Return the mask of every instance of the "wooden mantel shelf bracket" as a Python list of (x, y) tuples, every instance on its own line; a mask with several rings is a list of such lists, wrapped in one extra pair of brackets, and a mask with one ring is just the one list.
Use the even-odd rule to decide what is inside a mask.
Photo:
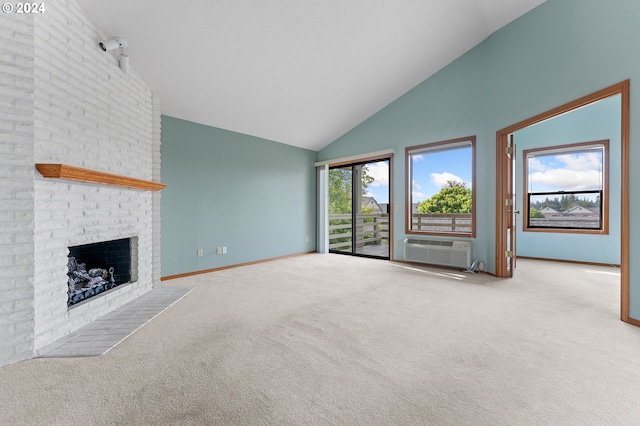
[(108, 185), (155, 191), (163, 189), (166, 185), (159, 182), (150, 181), (88, 169), (62, 164), (37, 163), (35, 168), (46, 178), (57, 178)]

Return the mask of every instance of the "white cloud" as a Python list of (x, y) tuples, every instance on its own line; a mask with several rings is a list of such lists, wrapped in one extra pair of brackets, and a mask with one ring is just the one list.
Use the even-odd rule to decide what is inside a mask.
[(541, 186), (570, 191), (575, 191), (600, 188), (601, 184), (601, 173), (597, 170), (586, 170), (578, 171), (566, 169), (550, 169), (544, 172), (536, 172), (529, 175), (529, 180), (533, 188)]
[(384, 186), (388, 186), (389, 182), (389, 167), (387, 162), (378, 162), (374, 163), (366, 164), (367, 174), (375, 179), (374, 181), (369, 185), (373, 187)]
[(538, 171), (542, 172), (546, 170), (547, 170), (547, 166), (541, 162), (539, 158), (529, 158), (528, 165), (528, 169), (529, 173), (533, 171)]
[(435, 185), (439, 187), (445, 187), (449, 181), (453, 181), (464, 182), (464, 180), (458, 176), (454, 174), (447, 172), (441, 173), (430, 173), (431, 182)]
[(421, 189), (421, 185), (419, 184), (414, 180), (412, 182), (412, 199), (416, 202), (427, 198), (426, 194), (425, 194), (420, 191)]
[(548, 165), (538, 159), (532, 159), (529, 163), (529, 171), (535, 171), (529, 174), (529, 182), (534, 191), (551, 190), (560, 190), (573, 191), (599, 189), (602, 184), (601, 161), (601, 156), (595, 153), (582, 153), (580, 154), (567, 154), (554, 156), (553, 159), (563, 164), (559, 166)]
[(559, 155), (555, 158), (566, 164), (566, 168), (572, 170), (576, 171), (595, 170), (599, 170), (601, 163), (601, 156), (595, 153), (584, 153), (582, 154), (571, 154)]
[(412, 194), (412, 198), (414, 202), (419, 202), (428, 198), (427, 194), (421, 193), (423, 192), (413, 191)]

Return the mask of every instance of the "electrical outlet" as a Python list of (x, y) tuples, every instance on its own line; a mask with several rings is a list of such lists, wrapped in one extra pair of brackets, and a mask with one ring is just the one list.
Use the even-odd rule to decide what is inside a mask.
[(396, 247), (394, 248), (399, 248), (399, 243), (397, 240), (394, 245)]
[(306, 236), (305, 241), (308, 242), (309, 242), (309, 236)]
[(222, 254), (227, 254), (227, 248), (228, 247), (224, 246), (222, 248)]
[(216, 254), (222, 254), (222, 247), (217, 247), (216, 250)]
[(203, 255), (203, 249), (199, 248), (197, 251), (197, 255), (198, 257), (202, 257)]

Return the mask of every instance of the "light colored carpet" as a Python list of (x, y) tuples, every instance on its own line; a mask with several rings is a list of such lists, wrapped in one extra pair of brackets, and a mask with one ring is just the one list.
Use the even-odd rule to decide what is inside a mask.
[(196, 286), (195, 290), (104, 356), (84, 358), (36, 359), (0, 368), (0, 424), (79, 424), (374, 425), (408, 424), (459, 425), (637, 425), (640, 417), (640, 329), (619, 321), (619, 278), (617, 269), (520, 260), (515, 279), (507, 280), (440, 269), (416, 268), (389, 262), (336, 255), (313, 254), (165, 282), (172, 286)]

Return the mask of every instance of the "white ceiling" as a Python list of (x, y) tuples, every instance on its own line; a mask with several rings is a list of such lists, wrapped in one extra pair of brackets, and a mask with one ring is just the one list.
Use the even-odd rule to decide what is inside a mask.
[(120, 36), (127, 40), (131, 70), (139, 75), (162, 101), (162, 114), (318, 151), (335, 140), (488, 37), (491, 33), (540, 4), (545, 0), (161, 0), (77, 0), (82, 9), (107, 36)]

